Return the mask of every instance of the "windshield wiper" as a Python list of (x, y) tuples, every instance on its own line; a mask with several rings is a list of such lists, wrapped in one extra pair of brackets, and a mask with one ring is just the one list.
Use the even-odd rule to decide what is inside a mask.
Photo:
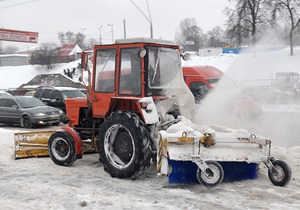
[(156, 64), (155, 65), (154, 74), (153, 75), (152, 82), (153, 84), (156, 76), (156, 74), (158, 67), (158, 65), (160, 57), (160, 48), (158, 51)]

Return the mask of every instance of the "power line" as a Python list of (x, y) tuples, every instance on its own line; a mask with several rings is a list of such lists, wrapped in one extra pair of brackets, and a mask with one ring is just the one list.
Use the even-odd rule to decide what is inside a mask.
[[(29, 1), (20, 3), (7, 6), (1, 7), (0, 8), (1, 9), (12, 7), (25, 4), (37, 1), (40, 1), (38, 0), (33, 0)], [(3, 1), (5, 0), (1, 0)]]

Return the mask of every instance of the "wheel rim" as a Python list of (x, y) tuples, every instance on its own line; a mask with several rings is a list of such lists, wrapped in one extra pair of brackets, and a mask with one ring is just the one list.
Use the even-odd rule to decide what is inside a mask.
[(25, 117), (23, 120), (24, 127), (28, 128), (30, 124), (30, 122), (29, 118)]
[(51, 146), (52, 155), (58, 160), (62, 161), (66, 159), (69, 156), (70, 152), (70, 146), (65, 139), (61, 138), (55, 138), (52, 143)]
[(274, 168), (276, 169), (272, 170), (272, 176), (274, 180), (274, 181), (279, 182), (281, 182), (283, 179), (285, 175), (284, 170), (279, 165), (275, 165)]
[(115, 167), (119, 169), (123, 169), (130, 165), (133, 160), (135, 156), (135, 146), (132, 135), (131, 134), (125, 127), (119, 124), (118, 124), (111, 126), (107, 131), (104, 138), (104, 148), (106, 156), (110, 163)]
[(210, 184), (214, 184), (218, 182), (220, 178), (221, 174), (219, 169), (216, 165), (210, 164), (208, 164), (210, 169), (211, 169), (212, 175), (208, 175), (208, 176), (199, 169), (198, 169), (200, 173), (200, 175), (202, 179), (203, 180), (207, 183)]

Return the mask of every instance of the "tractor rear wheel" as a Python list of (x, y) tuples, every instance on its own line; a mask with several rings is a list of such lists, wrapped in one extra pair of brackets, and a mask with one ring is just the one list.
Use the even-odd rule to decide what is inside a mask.
[(134, 179), (144, 172), (144, 171), (150, 164), (151, 155), (150, 146), (150, 137), (148, 128), (140, 118), (135, 114), (128, 111), (115, 111), (108, 117), (100, 128), (98, 143), (98, 149), (101, 161), (103, 163), (105, 171), (109, 173), (112, 177), (125, 178), (130, 178)]
[(64, 131), (58, 131), (51, 135), (48, 142), (48, 151), (49, 155), (53, 162), (57, 164), (58, 165), (65, 166), (69, 166), (73, 164), (76, 160), (76, 151), (75, 142), (71, 135), (68, 132)]

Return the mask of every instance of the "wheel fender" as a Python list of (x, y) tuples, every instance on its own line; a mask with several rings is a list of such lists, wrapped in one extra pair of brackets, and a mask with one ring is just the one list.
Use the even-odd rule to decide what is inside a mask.
[(70, 134), (73, 138), (75, 142), (76, 152), (76, 154), (83, 154), (83, 150), (82, 149), (83, 145), (82, 140), (78, 133), (72, 128), (67, 126), (62, 126), (62, 130), (64, 130)]
[[(143, 113), (141, 113), (143, 117), (146, 124), (154, 124), (158, 122), (159, 120), (159, 118), (156, 106), (154, 102), (152, 97), (143, 97), (145, 98), (141, 98), (138, 102), (140, 103), (140, 108), (142, 112)], [(142, 104), (144, 104), (145, 107), (144, 108)]]

